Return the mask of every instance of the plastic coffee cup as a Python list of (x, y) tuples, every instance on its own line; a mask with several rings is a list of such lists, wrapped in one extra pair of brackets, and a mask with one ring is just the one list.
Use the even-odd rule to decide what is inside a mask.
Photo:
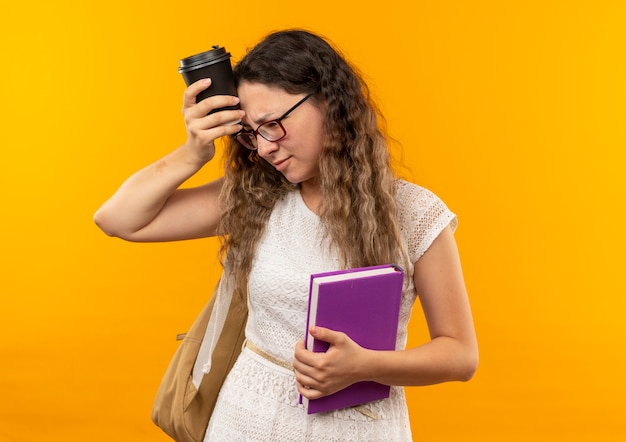
[[(218, 45), (214, 45), (211, 50), (194, 55), (180, 60), (180, 65), (177, 71), (182, 75), (187, 86), (201, 79), (207, 78), (211, 78), (212, 82), (208, 88), (196, 96), (196, 103), (208, 97), (216, 95), (226, 95), (237, 96), (237, 95), (230, 58), (230, 53), (226, 52), (225, 48)], [(230, 110), (239, 109), (239, 105), (213, 109), (210, 113), (212, 113), (223, 110)]]

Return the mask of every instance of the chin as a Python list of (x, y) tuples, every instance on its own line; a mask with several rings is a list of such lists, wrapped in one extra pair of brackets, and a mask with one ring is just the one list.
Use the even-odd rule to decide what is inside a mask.
[(285, 177), (289, 183), (293, 185), (297, 185), (301, 184), (302, 180), (296, 179), (290, 179), (289, 177), (285, 176)]
[(299, 177), (292, 174), (286, 173), (288, 174), (283, 173), (283, 175), (288, 182), (295, 185), (302, 183), (304, 180), (302, 177)]
[(291, 173), (288, 171), (281, 172), (287, 181), (294, 185), (298, 185), (302, 184), (306, 182), (314, 182), (314, 180), (318, 180), (319, 178), (318, 174), (313, 174), (309, 172), (307, 173)]

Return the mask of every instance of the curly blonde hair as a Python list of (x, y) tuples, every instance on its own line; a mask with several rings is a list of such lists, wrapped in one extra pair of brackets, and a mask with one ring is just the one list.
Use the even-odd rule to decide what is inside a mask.
[[(248, 82), (277, 87), (291, 94), (312, 94), (313, 105), (324, 104), (326, 109), (324, 124), (325, 137), (319, 165), (321, 193), (320, 218), (333, 249), (339, 254), (340, 261), (345, 268), (391, 263), (406, 259), (396, 216), (395, 177), (391, 168), (389, 151), (383, 129), (384, 121), (370, 97), (369, 89), (359, 74), (325, 39), (304, 30), (288, 30), (271, 34), (246, 54), (233, 70), (237, 84)], [(288, 192), (297, 190), (298, 186), (290, 183), (266, 161), (231, 139), (226, 146), (224, 183), (221, 195), (222, 214), (219, 232), (222, 239), (221, 255), (235, 276), (235, 292), (243, 297), (246, 293), (247, 279), (258, 242), (275, 203)]]

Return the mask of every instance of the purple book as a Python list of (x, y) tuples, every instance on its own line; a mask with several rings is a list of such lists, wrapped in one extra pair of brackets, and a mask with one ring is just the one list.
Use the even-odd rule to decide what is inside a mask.
[[(346, 333), (352, 339), (362, 347), (375, 350), (395, 350), (404, 274), (402, 269), (395, 265), (381, 265), (311, 275), (305, 347), (315, 352), (325, 352), (330, 344), (312, 338), (308, 331), (311, 326), (315, 325)], [(349, 407), (389, 397), (390, 387), (376, 382), (365, 381), (356, 383), (329, 396), (311, 400), (301, 397), (302, 402), (306, 407), (309, 414)]]

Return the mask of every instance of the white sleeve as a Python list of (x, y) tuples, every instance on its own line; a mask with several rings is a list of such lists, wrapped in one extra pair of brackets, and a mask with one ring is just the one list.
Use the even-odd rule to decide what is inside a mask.
[(404, 181), (398, 181), (397, 193), (398, 219), (402, 236), (407, 246), (407, 250), (412, 263), (416, 262), (426, 251), (444, 228), (450, 225), (454, 231), (457, 226), (457, 219), (455, 214), (451, 212), (442, 200), (429, 190), (414, 184)]

